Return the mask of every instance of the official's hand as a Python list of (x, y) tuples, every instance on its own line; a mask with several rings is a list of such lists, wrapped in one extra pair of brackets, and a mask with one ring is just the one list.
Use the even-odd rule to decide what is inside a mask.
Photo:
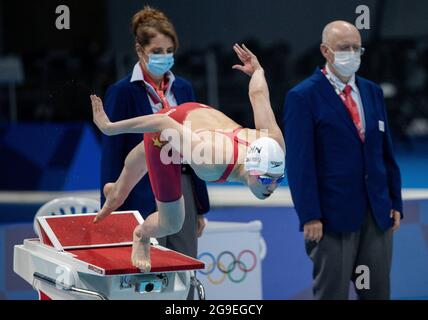
[(391, 209), (390, 218), (391, 218), (395, 221), (394, 222), (392, 229), (394, 233), (396, 231), (400, 228), (401, 220), (401, 214), (400, 212), (393, 209), (392, 211)]
[(323, 236), (323, 225), (321, 221), (319, 220), (314, 220), (309, 222), (304, 225), (304, 236), (305, 240), (312, 241), (320, 242)]
[(201, 237), (206, 226), (206, 220), (204, 216), (205, 215), (198, 215), (197, 224), (197, 237), (199, 238)]

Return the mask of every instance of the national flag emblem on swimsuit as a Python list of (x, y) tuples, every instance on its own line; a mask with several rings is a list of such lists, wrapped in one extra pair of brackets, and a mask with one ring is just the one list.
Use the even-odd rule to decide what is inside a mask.
[(157, 137), (152, 139), (153, 143), (154, 146), (159, 148), (160, 149), (169, 142), (165, 141), (160, 141), (160, 137)]

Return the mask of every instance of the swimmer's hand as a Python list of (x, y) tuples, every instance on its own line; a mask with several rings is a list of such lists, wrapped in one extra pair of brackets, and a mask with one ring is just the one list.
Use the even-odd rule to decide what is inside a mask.
[(254, 73), (254, 72), (258, 70), (262, 70), (262, 68), (256, 56), (243, 44), (241, 46), (237, 44), (235, 44), (233, 48), (238, 57), (243, 64), (244, 65), (234, 65), (232, 68), (243, 72), (251, 77)]
[(99, 97), (95, 95), (90, 95), (92, 106), (93, 120), (96, 125), (100, 130), (100, 131), (109, 136), (114, 134), (113, 128), (113, 124), (110, 121), (104, 110), (102, 101)]

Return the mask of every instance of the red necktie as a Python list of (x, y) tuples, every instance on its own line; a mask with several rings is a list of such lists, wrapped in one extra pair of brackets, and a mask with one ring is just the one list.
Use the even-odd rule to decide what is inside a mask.
[(358, 131), (361, 141), (364, 142), (365, 138), (365, 136), (363, 132), (363, 128), (361, 119), (359, 114), (357, 105), (355, 101), (352, 97), (351, 94), (352, 88), (349, 84), (347, 85), (346, 85), (343, 91), (343, 95), (344, 99), (343, 100), (346, 107), (350, 116), (351, 116), (352, 120)]

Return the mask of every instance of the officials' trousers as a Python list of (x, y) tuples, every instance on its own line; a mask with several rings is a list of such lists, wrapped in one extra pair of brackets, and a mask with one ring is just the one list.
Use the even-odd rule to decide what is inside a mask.
[(353, 283), (359, 299), (366, 300), (390, 300), (390, 274), (392, 258), (392, 229), (385, 231), (380, 230), (369, 211), (364, 223), (360, 230), (356, 232), (339, 234), (326, 232), (320, 242), (306, 241), (305, 245), (307, 254), (313, 262), (313, 294), (315, 299), (344, 300), (349, 298), (350, 283)]

